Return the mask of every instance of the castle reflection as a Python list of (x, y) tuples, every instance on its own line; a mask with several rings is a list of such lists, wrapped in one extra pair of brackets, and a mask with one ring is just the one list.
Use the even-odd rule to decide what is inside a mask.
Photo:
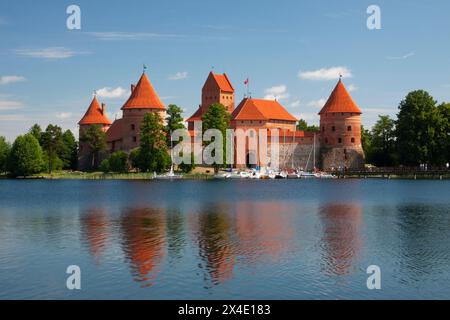
[(107, 243), (110, 230), (109, 220), (105, 209), (88, 209), (82, 216), (80, 221), (82, 229), (81, 233), (83, 238), (88, 244), (90, 254), (94, 257), (96, 263), (100, 263), (101, 254), (102, 255), (106, 248)]
[(349, 274), (354, 263), (358, 256), (362, 243), (360, 231), (362, 224), (362, 209), (361, 205), (356, 203), (340, 204), (331, 203), (320, 208), (320, 219), (323, 230), (320, 245), (322, 249), (322, 255), (323, 271), (328, 274), (341, 275)]
[(165, 211), (160, 209), (132, 209), (124, 212), (120, 220), (120, 224), (122, 237), (122, 247), (127, 260), (130, 264), (135, 281), (144, 282), (143, 286), (148, 286), (152, 285), (159, 271), (158, 267), (160, 264), (165, 253), (166, 231), (165, 233), (166, 218)]

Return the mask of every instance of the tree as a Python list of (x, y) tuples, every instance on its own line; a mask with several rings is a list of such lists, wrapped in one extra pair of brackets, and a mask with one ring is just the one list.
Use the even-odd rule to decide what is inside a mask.
[(41, 171), (43, 164), (43, 154), (42, 149), (37, 140), (32, 134), (25, 134), (17, 137), (12, 146), (8, 159), (8, 170), (12, 175), (17, 176), (25, 176), (37, 173)]
[(107, 147), (106, 136), (105, 132), (103, 131), (101, 126), (97, 125), (93, 125), (86, 129), (81, 131), (80, 141), (86, 144), (88, 148), (91, 161), (91, 169), (95, 169), (98, 165), (98, 161), (101, 152), (105, 151)]
[(77, 166), (78, 158), (78, 145), (76, 140), (73, 134), (70, 130), (66, 130), (62, 135), (63, 146), (59, 155), (63, 163), (63, 169), (70, 170), (76, 170)]
[(134, 149), (129, 153), (129, 161), (131, 165), (131, 167), (135, 169), (139, 169), (140, 148), (139, 147)]
[(308, 125), (306, 121), (302, 119), (300, 119), (297, 124), (297, 130), (302, 131), (307, 131)]
[(153, 171), (160, 172), (168, 168), (170, 165), (171, 160), (168, 152), (166, 134), (160, 116), (156, 113), (146, 113), (141, 128), (140, 147), (138, 163), (139, 169), (144, 172), (151, 172)]
[(436, 150), (433, 150), (433, 158), (436, 164), (440, 165), (444, 165), (450, 162), (450, 103), (442, 103), (437, 107), (436, 128)]
[(40, 144), (41, 142), (42, 130), (40, 126), (38, 124), (34, 124), (29, 130), (29, 133), (33, 135), (37, 140)]
[(396, 123), (396, 128), (397, 144), (401, 163), (405, 165), (417, 165), (421, 163), (433, 163), (432, 155), (433, 151), (437, 149), (437, 142), (435, 132), (435, 124), (434, 122), (436, 114), (436, 102), (428, 92), (422, 90), (418, 90), (409, 93), (404, 100), (400, 103), (399, 108), (398, 119)]
[[(166, 121), (167, 123), (166, 127), (167, 143), (170, 148), (171, 144), (171, 133), (178, 129), (183, 129), (185, 128), (184, 123), (183, 125), (184, 120), (182, 116), (182, 109), (175, 105), (172, 104), (168, 106), (167, 113)], [(175, 142), (174, 140), (173, 145), (174, 146), (179, 143), (179, 141)]]
[(61, 127), (55, 125), (49, 124), (46, 129), (41, 136), (41, 145), (47, 157), (48, 163), (48, 171), (51, 173), (53, 170), (62, 168), (63, 163), (59, 157), (59, 156), (63, 151), (63, 144), (62, 131)]
[(109, 160), (109, 169), (114, 172), (119, 172), (123, 173), (128, 171), (128, 164), (127, 166), (128, 155), (126, 152), (122, 151), (117, 151), (112, 154)]
[(195, 160), (194, 153), (191, 153), (191, 159), (190, 163), (185, 163), (183, 162), (178, 166), (180, 170), (184, 172), (184, 173), (188, 173), (195, 169)]
[(99, 167), (99, 170), (103, 172), (103, 173), (107, 173), (110, 172), (110, 163), (108, 159), (104, 159), (101, 163)]
[(0, 136), (0, 174), (6, 171), (7, 171), (6, 167), (8, 155), (9, 155), (10, 149), (11, 148), (9, 144), (3, 136)]
[(319, 127), (315, 125), (309, 126), (305, 120), (301, 119), (298, 122), (296, 127), (298, 131), (316, 132), (320, 132), (320, 128)]
[[(227, 110), (222, 104), (218, 103), (214, 103), (209, 107), (207, 112), (203, 114), (202, 119), (203, 133), (210, 129), (215, 129), (219, 130), (222, 134), (223, 140), (223, 158), (221, 163), (216, 163), (213, 165), (215, 173), (217, 174), (220, 168), (226, 165), (226, 131), (229, 126), (230, 122), (230, 115)], [(205, 142), (206, 146), (214, 142)]]
[(366, 162), (370, 163), (372, 160), (371, 161), (372, 147), (372, 137), (371, 132), (362, 125), (361, 126), (361, 140), (362, 148), (364, 152), (366, 158)]
[(396, 159), (395, 152), (396, 154), (395, 135), (395, 121), (387, 115), (381, 115), (375, 125), (373, 126), (371, 134), (371, 149), (370, 158), (372, 162), (376, 165), (381, 166), (392, 166), (396, 164)]

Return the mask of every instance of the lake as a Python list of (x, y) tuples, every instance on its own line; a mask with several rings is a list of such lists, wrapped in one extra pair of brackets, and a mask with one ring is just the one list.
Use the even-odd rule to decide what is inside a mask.
[[(450, 181), (424, 180), (295, 180), (171, 181), (7, 180), (0, 180), (0, 299), (420, 299), (450, 299)], [(66, 285), (66, 268), (75, 264), (81, 268), (81, 290), (67, 290)], [(369, 276), (366, 271), (371, 264), (381, 268), (381, 290), (368, 290), (366, 283)]]

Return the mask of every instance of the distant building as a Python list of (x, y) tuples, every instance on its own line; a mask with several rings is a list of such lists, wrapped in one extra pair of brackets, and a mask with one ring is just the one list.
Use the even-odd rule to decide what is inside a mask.
[[(280, 159), (279, 168), (302, 168), (307, 171), (315, 168), (330, 169), (358, 168), (364, 166), (364, 154), (361, 143), (361, 111), (351, 97), (340, 79), (325, 105), (319, 113), (320, 117), (320, 133), (300, 131), (296, 128), (298, 120), (283, 107), (279, 101), (258, 99), (246, 96), (235, 109), (235, 93), (233, 85), (226, 74), (216, 74), (210, 72), (202, 89), (201, 104), (191, 117), (186, 120), (191, 137), (196, 122), (201, 122), (202, 117), (213, 103), (219, 103), (225, 106), (231, 117), (230, 127), (245, 133), (249, 137), (253, 137), (263, 130), (267, 130), (269, 144), (274, 137), (271, 129), (279, 129), (278, 138)], [(108, 151), (113, 152), (120, 150), (128, 152), (140, 145), (140, 129), (144, 116), (148, 112), (158, 113), (164, 122), (166, 117), (166, 108), (158, 96), (147, 75), (143, 73), (136, 86), (131, 85), (131, 95), (122, 107), (123, 117), (111, 123), (105, 114), (105, 104), (100, 105), (95, 96), (83, 119), (79, 123), (81, 132), (91, 125), (101, 125), (107, 135)], [(238, 167), (270, 164), (258, 162), (260, 147), (246, 142), (245, 149), (245, 161), (239, 161)], [(87, 156), (89, 152), (88, 147), (81, 143), (79, 156), (81, 169), (88, 167)]]

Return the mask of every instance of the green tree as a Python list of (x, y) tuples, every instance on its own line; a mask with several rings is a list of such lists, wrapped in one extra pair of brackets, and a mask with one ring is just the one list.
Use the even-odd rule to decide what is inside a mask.
[(126, 152), (122, 151), (117, 151), (112, 154), (109, 160), (109, 169), (114, 172), (119, 172), (123, 173), (128, 171), (128, 165), (127, 163), (128, 159), (128, 155)]
[(371, 136), (371, 150), (370, 159), (375, 165), (380, 166), (392, 166), (396, 164), (396, 160), (395, 129), (395, 121), (387, 115), (380, 115), (378, 120), (372, 129)]
[(437, 108), (437, 114), (435, 117), (435, 125), (436, 129), (435, 133), (436, 145), (436, 149), (433, 150), (433, 157), (435, 164), (442, 165), (450, 162), (450, 103), (441, 103)]
[(9, 144), (3, 136), (0, 136), (0, 174), (6, 171), (7, 171), (6, 167), (8, 155), (9, 155), (10, 149), (11, 148)]
[(129, 161), (131, 165), (131, 167), (135, 169), (139, 169), (140, 165), (139, 166), (140, 153), (140, 149), (139, 147), (132, 150), (131, 151), (128, 157), (129, 157)]
[(28, 133), (32, 134), (37, 140), (40, 144), (41, 142), (42, 130), (40, 126), (37, 124), (35, 124), (30, 128)]
[(54, 170), (60, 169), (62, 166), (62, 162), (59, 156), (63, 150), (63, 144), (62, 131), (61, 127), (55, 125), (49, 124), (41, 136), (41, 145), (47, 157), (48, 163), (48, 168), (47, 168), (50, 173)]
[[(191, 153), (191, 159), (190, 163), (182, 163), (178, 166), (180, 170), (184, 172), (184, 173), (188, 173), (195, 169), (195, 160), (194, 153)], [(181, 154), (180, 156), (182, 156)]]
[(371, 154), (372, 156), (372, 137), (371, 132), (362, 125), (361, 126), (361, 142), (362, 146), (366, 159), (367, 164), (372, 162)]
[[(183, 129), (185, 128), (184, 124), (184, 120), (182, 116), (182, 109), (175, 105), (172, 104), (168, 106), (167, 113), (166, 121), (167, 123), (165, 130), (166, 130), (166, 136), (167, 144), (170, 148), (171, 144), (171, 133), (178, 129)], [(173, 142), (173, 146), (174, 146), (180, 142)]]
[[(223, 156), (222, 163), (216, 163), (213, 165), (215, 173), (219, 173), (218, 172), (220, 168), (226, 166), (226, 131), (229, 126), (230, 122), (230, 115), (227, 110), (222, 104), (218, 103), (214, 103), (209, 107), (207, 112), (203, 114), (202, 119), (203, 133), (210, 129), (215, 129), (219, 130), (222, 134), (223, 140)], [(205, 142), (206, 146), (213, 142)]]
[(168, 152), (166, 134), (161, 118), (157, 113), (146, 113), (141, 128), (140, 147), (138, 164), (141, 171), (146, 172), (153, 171), (160, 172), (168, 168), (170, 165), (171, 160)]
[(417, 165), (421, 163), (433, 163), (432, 155), (433, 151), (438, 149), (435, 133), (435, 128), (436, 106), (436, 102), (428, 92), (422, 90), (418, 90), (409, 93), (399, 106), (399, 111), (396, 124), (397, 145), (401, 163), (405, 165)]
[(76, 140), (73, 134), (70, 130), (66, 130), (62, 135), (62, 139), (63, 143), (62, 148), (59, 155), (63, 163), (63, 169), (70, 170), (77, 170), (78, 154), (78, 145)]
[(98, 163), (101, 152), (105, 151), (107, 147), (106, 135), (101, 126), (99, 125), (93, 125), (88, 128), (84, 130), (82, 130), (80, 138), (81, 142), (85, 143), (88, 148), (91, 161), (91, 169), (94, 170), (98, 165)]
[(103, 172), (103, 173), (107, 173), (110, 172), (110, 163), (108, 159), (104, 159), (101, 163), (99, 167), (99, 170)]
[(34, 174), (40, 172), (43, 166), (43, 154), (42, 149), (37, 140), (32, 134), (25, 134), (17, 137), (12, 146), (8, 159), (8, 170), (12, 175), (17, 176), (26, 176)]
[(300, 119), (297, 124), (297, 130), (302, 131), (307, 131), (308, 126), (307, 122), (303, 119)]

